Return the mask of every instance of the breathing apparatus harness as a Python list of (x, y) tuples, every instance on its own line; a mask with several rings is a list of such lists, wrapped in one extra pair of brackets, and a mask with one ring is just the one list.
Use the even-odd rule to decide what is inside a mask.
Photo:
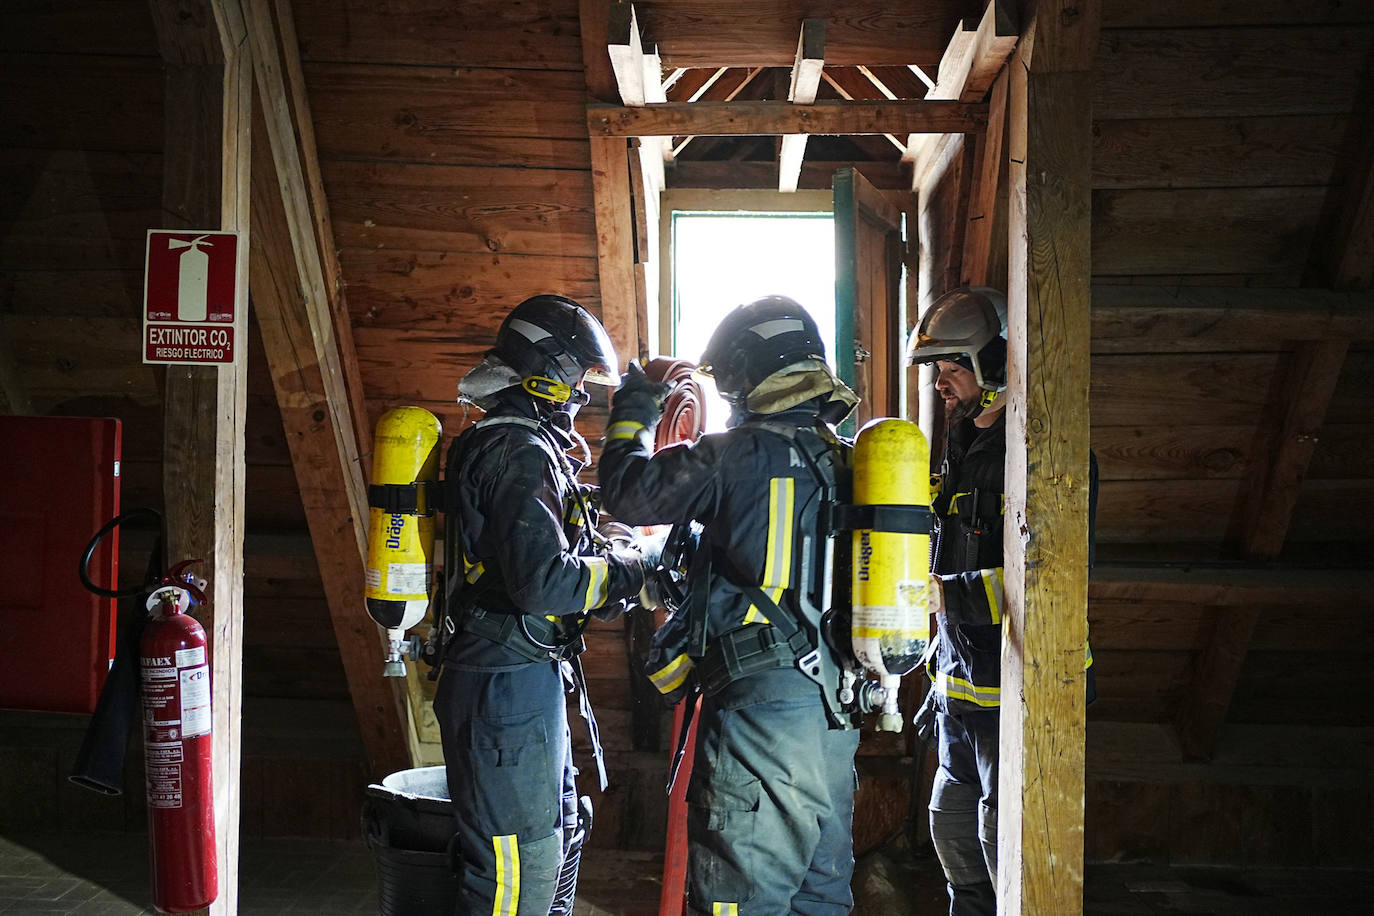
[[(586, 611), (577, 614), (571, 629), (541, 616), (528, 614), (504, 600), (506, 588), (497, 569), (484, 566), (476, 577), (469, 581), (460, 533), (458, 506), (448, 506), (445, 571), (447, 580), (440, 616), (438, 656), (442, 659), (459, 631), (473, 632), (510, 649), (532, 661), (565, 660), (580, 654), (584, 646), (582, 636), (592, 615)], [(592, 547), (595, 552), (606, 552), (611, 543), (596, 530), (596, 511), (591, 502), (589, 490), (578, 483), (572, 465), (542, 421), (520, 416), (499, 416), (480, 420), (472, 426), (478, 430), (501, 425), (517, 425), (534, 431), (536, 440), (565, 480), (577, 515), (577, 547)], [(459, 442), (457, 456), (449, 460), (449, 475), (455, 480), (473, 441)], [(437, 667), (430, 674), (437, 677)]]
[(797, 587), (794, 592), (800, 613), (781, 608), (753, 578), (744, 574), (725, 553), (707, 546), (693, 555), (689, 581), (708, 583), (713, 565), (767, 617), (769, 624), (740, 627), (707, 642), (708, 588), (694, 589), (688, 597), (688, 656), (698, 659), (695, 670), (702, 690), (712, 695), (733, 681), (772, 668), (795, 667), (821, 688), (830, 727), (844, 729), (858, 725), (855, 710), (846, 708), (840, 699), (843, 680), (839, 651), (830, 633), (839, 610), (831, 605), (834, 564), (833, 536), (835, 508), (844, 496), (848, 474), (839, 459), (839, 450), (816, 428), (762, 420), (750, 425), (787, 439), (806, 465), (818, 488), (814, 511), (814, 523), (801, 525)]

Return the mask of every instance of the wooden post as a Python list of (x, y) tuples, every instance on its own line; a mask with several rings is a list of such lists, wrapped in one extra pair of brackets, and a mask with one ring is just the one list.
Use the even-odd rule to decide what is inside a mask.
[(1002, 683), (998, 872), (998, 913), (1052, 913), (1063, 916), (1082, 912), (1088, 493), (1090, 306), (1090, 240), (1091, 68), (1098, 27), (1098, 5), (1090, 0), (1069, 11), (1052, 2), (1038, 2), (1011, 65), (1009, 154), (1011, 161), (1007, 436), (1004, 562), (1005, 612)]
[[(242, 582), (246, 368), (242, 361), (224, 367), (172, 366), (165, 373), (163, 486), (167, 562), (200, 559), (194, 571), (208, 580), (208, 605), (194, 614), (206, 629), (211, 652), (213, 755), (212, 765), (219, 895), (208, 911), (214, 915), (238, 912), (239, 777), (241, 750)], [(153, 0), (151, 7), (167, 69), (164, 143), (163, 227), (238, 230), (240, 234), (235, 310), (246, 315), (249, 212), (249, 154), (252, 72), (238, 0)]]

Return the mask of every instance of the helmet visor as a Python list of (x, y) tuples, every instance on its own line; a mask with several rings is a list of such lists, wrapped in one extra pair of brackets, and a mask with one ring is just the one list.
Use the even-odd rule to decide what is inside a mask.
[(608, 386), (619, 384), (618, 362), (614, 346), (603, 326), (588, 314), (589, 321), (579, 325), (575, 335), (575, 355), (585, 372), (584, 382)]

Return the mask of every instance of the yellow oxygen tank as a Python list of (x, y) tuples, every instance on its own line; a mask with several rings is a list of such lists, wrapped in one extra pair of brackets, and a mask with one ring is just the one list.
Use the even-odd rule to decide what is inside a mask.
[(439, 448), (442, 431), (438, 419), (424, 408), (400, 407), (388, 410), (379, 418), (374, 435), (367, 560), (365, 566), (365, 603), (370, 616), (388, 630), (390, 646), (383, 672), (389, 676), (404, 676), (403, 647), (406, 630), (423, 620), (432, 594), (435, 529), (434, 500), (438, 484)]
[(927, 584), (929, 572), (929, 445), (916, 423), (890, 418), (870, 420), (858, 434), (853, 454), (853, 502), (856, 508), (873, 507), (872, 527), (853, 529), (851, 642), (856, 659), (879, 679), (885, 697), (878, 729), (900, 732), (903, 720), (896, 703), (900, 677), (917, 666), (929, 642)]

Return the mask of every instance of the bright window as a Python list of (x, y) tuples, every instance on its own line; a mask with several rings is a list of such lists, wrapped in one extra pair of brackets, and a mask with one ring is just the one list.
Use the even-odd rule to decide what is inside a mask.
[[(697, 362), (717, 325), (734, 307), (768, 295), (783, 295), (798, 301), (817, 321), (833, 368), (835, 308), (834, 301), (834, 233), (831, 213), (781, 213), (673, 211), (671, 220), (672, 286), (671, 295), (672, 355)], [(712, 391), (708, 410), (708, 430), (723, 429), (728, 410)]]

